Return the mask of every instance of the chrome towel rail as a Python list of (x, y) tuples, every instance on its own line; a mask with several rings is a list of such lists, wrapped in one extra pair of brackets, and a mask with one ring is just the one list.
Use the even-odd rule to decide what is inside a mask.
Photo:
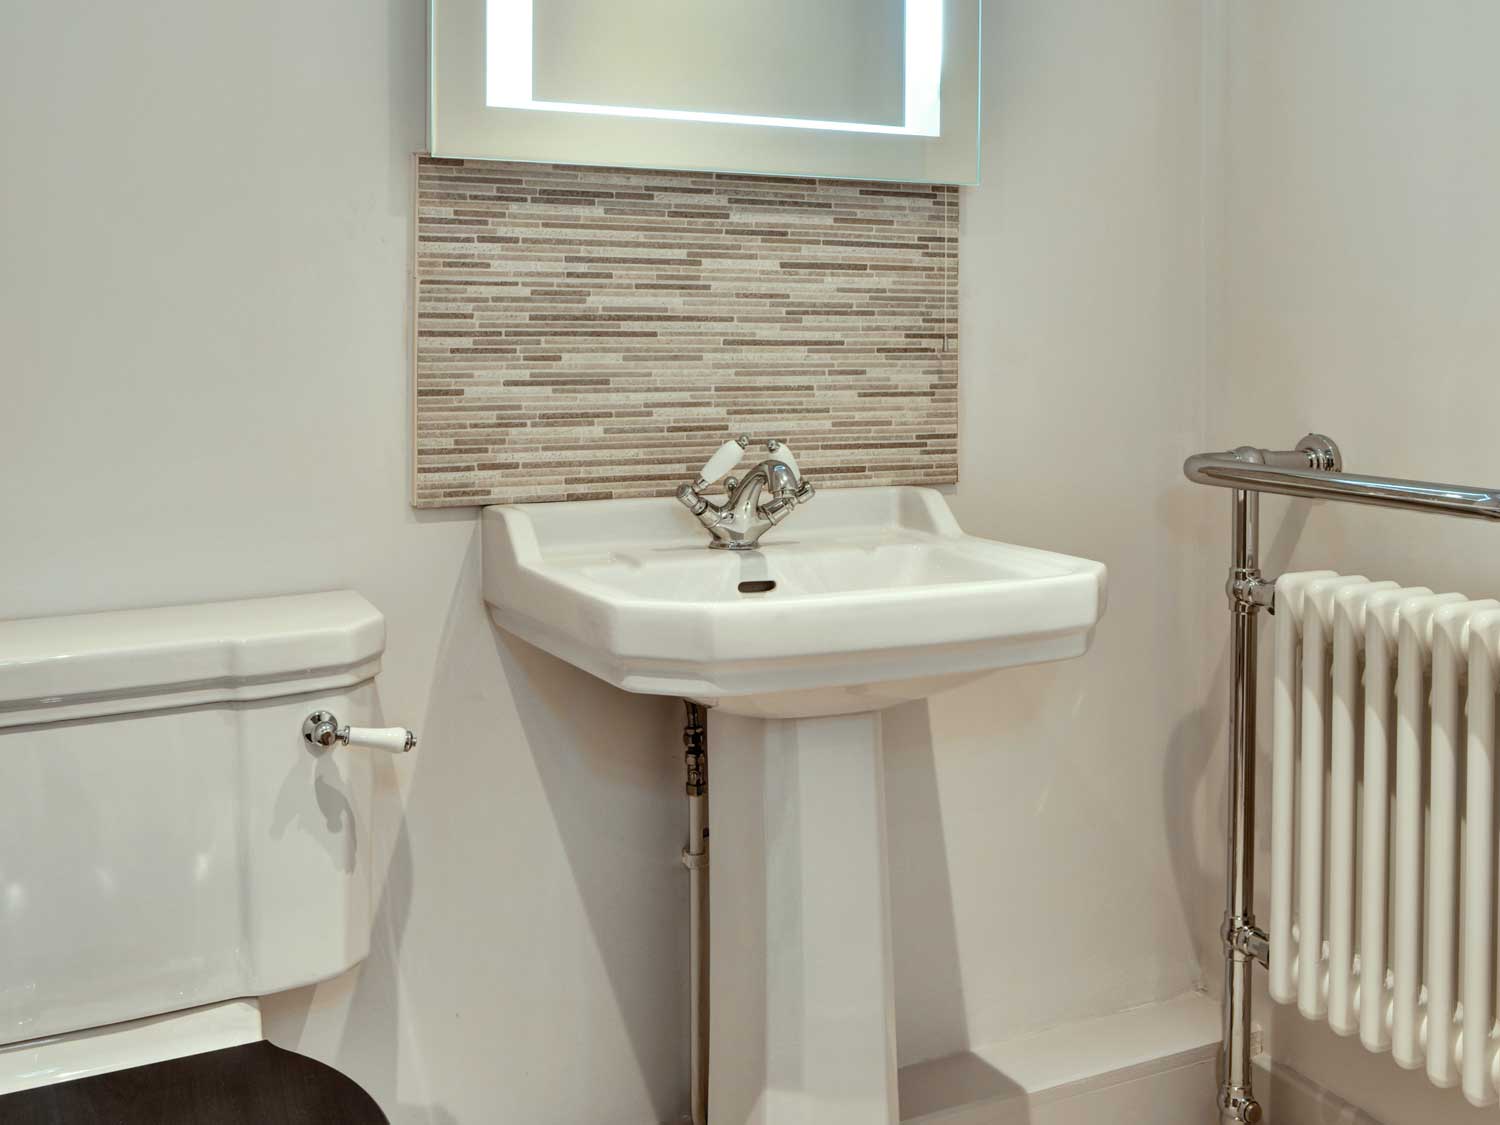
[(1231, 617), (1231, 675), (1227, 833), (1227, 904), (1221, 933), (1225, 955), (1224, 1030), (1221, 1052), (1220, 1122), (1253, 1125), (1263, 1117), (1251, 1087), (1251, 970), (1268, 962), (1269, 940), (1253, 917), (1257, 645), (1256, 618), (1262, 608), (1274, 609), (1274, 581), (1261, 576), (1258, 553), (1260, 492), (1310, 499), (1327, 500), (1500, 521), (1500, 490), (1366, 475), (1345, 471), (1338, 446), (1323, 434), (1309, 434), (1291, 450), (1269, 450), (1245, 446), (1227, 452), (1194, 454), (1183, 465), (1189, 481), (1232, 489), (1231, 556), (1227, 588)]
[(1201, 453), (1188, 458), (1184, 464), (1184, 475), (1196, 483), (1310, 499), (1331, 500), (1375, 506), (1432, 512), (1469, 518), (1500, 520), (1500, 489), (1357, 474), (1344, 471), (1337, 445), (1322, 435), (1310, 434), (1292, 451), (1274, 451), (1245, 447), (1220, 453)]

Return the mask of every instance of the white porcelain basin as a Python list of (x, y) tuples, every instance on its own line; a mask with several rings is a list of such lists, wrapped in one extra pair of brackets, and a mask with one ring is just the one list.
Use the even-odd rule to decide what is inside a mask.
[(1068, 658), (1084, 652), (1104, 605), (1105, 569), (1097, 562), (966, 536), (937, 492), (919, 487), (825, 490), (767, 533), (756, 552), (709, 550), (707, 534), (675, 499), (494, 506), (483, 512), (484, 592), (498, 625), (625, 690), (690, 698), (711, 705), (708, 730), (713, 852), (709, 875), (712, 910), (709, 977), (709, 1120), (743, 1125), (898, 1125), (894, 1001), (880, 709), (1005, 666)]
[(729, 713), (770, 717), (812, 716), (873, 710), (929, 694), (950, 683), (1008, 666), (1081, 655), (1104, 606), (1105, 568), (1096, 562), (969, 536), (960, 529), (939, 492), (922, 488), (827, 489), (767, 534), (757, 552), (710, 551), (707, 534), (684, 508), (670, 498), (492, 507), (484, 511), (484, 590), (493, 618), (504, 629), (626, 690), (693, 698)]

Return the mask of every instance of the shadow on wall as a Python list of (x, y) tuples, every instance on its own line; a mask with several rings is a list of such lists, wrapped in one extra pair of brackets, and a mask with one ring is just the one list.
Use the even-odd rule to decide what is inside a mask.
[[(376, 757), (373, 820), (377, 828), (397, 827), (386, 859), (377, 833), (372, 884), (381, 893), (372, 925), (370, 954), (359, 966), (337, 979), (261, 1000), (267, 1037), (281, 1046), (317, 1057), (352, 1077), (376, 1099), (395, 1125), (458, 1125), (458, 1118), (438, 1103), (401, 1103), (398, 1090), (405, 1062), (407, 1071), (418, 1056), (403, 1019), (400, 956), (411, 908), (413, 876), (412, 848), (394, 765), (388, 758)], [(422, 724), (423, 747), (446, 744), (452, 732), (442, 730), (443, 701), (436, 696)], [(338, 1042), (328, 1046), (309, 1025), (316, 1010), (344, 1009)], [(449, 653), (455, 611), (459, 610), (464, 585), (461, 581), (452, 599), (440, 651)], [(385, 871), (377, 870), (384, 859)]]
[[(458, 1119), (440, 1105), (400, 1103), (397, 1088), (402, 1053), (410, 1053), (410, 1044), (403, 1045), (398, 959), (410, 903), (411, 863), (409, 840), (403, 823), (383, 883), (384, 891), (373, 923), (370, 955), (360, 966), (340, 978), (315, 986), (263, 998), (262, 1003), (268, 1038), (290, 1049), (322, 1058), (360, 1083), (380, 1104), (395, 1125), (458, 1125)], [(314, 1009), (341, 1007), (347, 1011), (337, 1049), (326, 1053), (317, 1049), (317, 1044), (300, 1043)], [(390, 799), (398, 800), (388, 764), (377, 782), (379, 790), (390, 790)]]
[(900, 1089), (900, 1117), (903, 1125), (1029, 1125), (1031, 1118), (1029, 1099), (1023, 1087), (975, 1054), (966, 1051), (904, 1069)]
[[(620, 736), (640, 724), (632, 718), (644, 702), (492, 626), (494, 641), (600, 957), (658, 1122), (676, 1121), (688, 1105), (688, 879), (679, 855), (688, 831), (678, 702), (662, 699), (653, 733), (646, 741)], [(640, 825), (664, 819), (667, 833), (642, 833)]]
[(1495, 1107), (1477, 1107), (1468, 1103), (1457, 1088), (1441, 1089), (1430, 1084), (1421, 1070), (1407, 1071), (1396, 1066), (1388, 1053), (1377, 1054), (1367, 1051), (1356, 1037), (1340, 1037), (1324, 1024), (1303, 1019), (1294, 1005), (1272, 1005), (1268, 1000), (1262, 1012), (1277, 1050), (1299, 1065), (1304, 1057), (1316, 1064), (1320, 1073), (1336, 1078), (1341, 1089), (1371, 1109), (1364, 1109), (1307, 1077), (1283, 1060), (1258, 1060), (1253, 1079), (1271, 1125), (1478, 1125), (1495, 1120)]
[[(370, 958), (359, 968), (333, 1065), (359, 1078), (386, 1111), (394, 1125), (458, 1125), (459, 1117), (439, 1103), (411, 1023), (402, 956), (411, 914), (416, 863), (409, 831), (413, 813), (426, 790), (447, 790), (442, 781), (449, 770), (464, 764), (457, 748), (484, 744), (465, 728), (467, 679), (458, 670), (474, 666), (463, 653), (475, 611), (474, 592), (478, 582), (478, 529), (452, 594), (438, 648), (428, 709), (422, 720), (420, 754), (404, 801), (391, 760), (380, 760), (377, 769), (377, 825), (396, 827), (384, 876), (375, 880), (382, 893), (374, 922)], [(400, 1085), (416, 1069), (418, 1102), (402, 1102)], [(449, 814), (460, 823), (468, 820), (465, 809), (453, 807)], [(443, 850), (428, 843), (435, 856)]]
[(921, 700), (883, 711), (882, 738), (885, 755), (887, 837), (891, 902), (902, 906), (892, 916), (896, 1008), (906, 1017), (901, 1029), (905, 1049), (922, 1059), (958, 1053), (969, 1048), (966, 1011), (928, 701)]
[[(430, 700), (402, 803), (394, 765), (386, 759), (377, 773), (376, 856), (389, 856), (367, 961), (337, 981), (267, 999), (276, 1041), (329, 1062), (362, 1083), (397, 1125), (448, 1125), (463, 1120), (527, 1121), (535, 1125), (678, 1120), (687, 1107), (687, 878), (678, 856), (687, 830), (677, 711), (668, 700), (653, 707), (501, 633), (488, 619), (483, 602), (477, 525), (435, 655)], [(594, 1059), (580, 1074), (577, 1058)]]
[[(1167, 850), (1183, 923), (1192, 940), (1197, 961), (1206, 977), (1216, 977), (1220, 952), (1216, 941), (1209, 941), (1222, 915), (1224, 865), (1207, 860), (1223, 849), (1225, 793), (1217, 755), (1223, 712), (1216, 699), (1187, 713), (1171, 730), (1162, 777), (1164, 822)], [(1227, 669), (1227, 643), (1220, 650), (1209, 682), (1215, 685), (1222, 683)], [(1218, 781), (1218, 794), (1210, 796), (1209, 789)]]
[(921, 1026), (906, 1029), (924, 1054), (943, 1056), (903, 1069), (899, 1094), (902, 1122), (915, 1122), (978, 1103), (1015, 1099), (1014, 1115), (1006, 1118), (1007, 1125), (1024, 1125), (1029, 1119), (1022, 1086), (968, 1050), (967, 1019), (928, 700), (921, 700), (883, 711), (882, 738), (886, 753), (886, 812), (892, 901), (903, 905), (892, 917), (896, 1011), (921, 1012)]
[(1279, 1125), (1383, 1125), (1380, 1121), (1326, 1090), (1316, 1086), (1294, 1070), (1275, 1064), (1269, 1072), (1256, 1070), (1256, 1090), (1261, 1091), (1268, 1119)]

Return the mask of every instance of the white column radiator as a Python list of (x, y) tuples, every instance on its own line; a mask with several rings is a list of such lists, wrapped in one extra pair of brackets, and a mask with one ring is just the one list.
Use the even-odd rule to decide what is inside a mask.
[(1283, 575), (1275, 584), (1270, 975), (1271, 997), (1381, 1052), (1443, 1087), (1459, 1086), (1474, 1105), (1495, 1104), (1500, 1083), (1500, 1034), (1496, 1027), (1496, 697), (1500, 687), (1500, 603), (1322, 571)]

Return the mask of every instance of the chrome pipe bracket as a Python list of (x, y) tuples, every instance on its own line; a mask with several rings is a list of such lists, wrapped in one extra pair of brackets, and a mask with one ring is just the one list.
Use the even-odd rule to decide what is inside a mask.
[(1269, 956), (1269, 939), (1267, 933), (1256, 926), (1253, 918), (1226, 918), (1221, 928), (1221, 936), (1227, 956), (1237, 955), (1244, 959), (1252, 960), (1268, 968)]
[(1341, 453), (1336, 443), (1325, 435), (1317, 433), (1309, 433), (1298, 442), (1294, 449), (1307, 455), (1309, 469), (1322, 472), (1341, 472), (1343, 467)]
[(1275, 611), (1275, 592), (1276, 580), (1263, 577), (1257, 572), (1236, 571), (1232, 571), (1226, 586), (1226, 592), (1232, 607), (1250, 610), (1263, 609), (1274, 615)]
[(1248, 1087), (1240, 1087), (1226, 1086), (1223, 1091), (1220, 1101), (1220, 1120), (1227, 1125), (1255, 1125), (1263, 1119), (1263, 1111)]

